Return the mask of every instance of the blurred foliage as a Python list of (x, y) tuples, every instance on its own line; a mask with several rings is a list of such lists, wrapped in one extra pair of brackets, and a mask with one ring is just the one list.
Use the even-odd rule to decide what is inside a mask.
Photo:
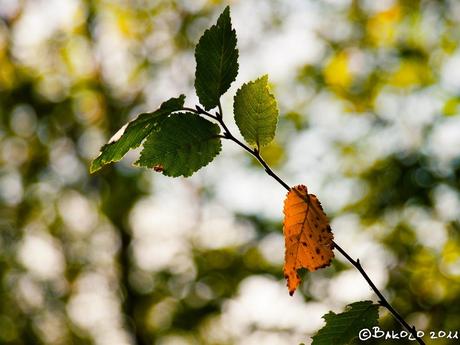
[[(158, 105), (162, 100), (180, 93), (179, 89), (193, 86), (192, 48), (212, 17), (222, 9), (221, 1), (120, 1), (84, 0), (80, 1), (0, 1), (0, 344), (234, 344), (241, 340), (218, 321), (239, 295), (243, 279), (256, 275), (282, 283), (281, 264), (271, 257), (275, 254), (267, 242), (278, 239), (281, 223), (254, 213), (232, 215), (233, 225), (254, 231), (243, 243), (211, 249), (189, 239), (169, 264), (156, 269), (143, 264), (138, 250), (147, 242), (132, 223), (133, 213), (143, 201), (161, 190), (161, 184), (147, 172), (120, 164), (89, 177), (88, 164), (103, 143), (129, 119)], [(354, 179), (362, 188), (354, 199), (330, 215), (356, 214), (364, 231), (384, 247), (390, 257), (385, 292), (403, 316), (423, 330), (460, 330), (460, 232), (459, 213), (460, 153), (444, 139), (457, 136), (448, 130), (458, 121), (459, 84), (446, 78), (458, 68), (460, 8), (455, 0), (347, 1), (313, 1), (311, 6), (324, 15), (315, 32), (322, 49), (319, 57), (300, 66), (292, 83), (304, 96), (289, 104), (280, 99), (281, 116), (279, 141), (266, 148), (267, 159), (276, 166), (290, 160), (288, 147), (315, 129), (314, 115), (331, 103), (339, 106), (347, 121), (365, 120), (369, 130), (359, 139), (335, 138), (333, 147), (341, 156), (333, 175), (335, 179)], [(264, 33), (282, 26), (285, 14), (283, 1), (272, 1)], [(186, 184), (196, 198), (197, 209), (214, 199), (213, 185)], [(332, 279), (349, 268), (337, 259), (332, 268), (316, 274), (315, 280)], [(314, 281), (306, 276), (301, 291), (305, 302), (318, 301), (320, 293), (313, 291)], [(288, 335), (294, 331), (284, 328), (262, 329), (254, 322), (246, 332)], [(438, 105), (428, 119), (417, 105), (428, 98)], [(399, 329), (392, 316), (382, 313), (382, 329)], [(157, 79), (172, 79), (168, 90), (158, 88)], [(172, 61), (179, 61), (184, 70), (170, 72)], [(325, 99), (324, 107), (314, 106), (318, 99)], [(404, 133), (395, 146), (392, 137)], [(456, 344), (441, 338), (436, 344)]]

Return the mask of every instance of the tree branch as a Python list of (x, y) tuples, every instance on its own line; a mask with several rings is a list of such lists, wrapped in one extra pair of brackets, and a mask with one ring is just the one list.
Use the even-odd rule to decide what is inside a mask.
[[(219, 122), (225, 132), (221, 137), (232, 141), (256, 158), (260, 164), (264, 167), (266, 173), (273, 178), (289, 192), (292, 188), (280, 178), (270, 167), (261, 156), (259, 150), (256, 148), (251, 148), (236, 138), (230, 131), (223, 120), (222, 108), (219, 100), (218, 112), (215, 116), (198, 106), (194, 109), (192, 111), (209, 117)], [(391, 305), (369, 277), (361, 265), (359, 259), (355, 260), (333, 240), (333, 245), (360, 273), (374, 292), (379, 297), (379, 304), (387, 309), (394, 317), (406, 330), (410, 332), (420, 345), (425, 345), (424, 341), (419, 337), (417, 335), (417, 331), (414, 326), (410, 326), (405, 320)]]

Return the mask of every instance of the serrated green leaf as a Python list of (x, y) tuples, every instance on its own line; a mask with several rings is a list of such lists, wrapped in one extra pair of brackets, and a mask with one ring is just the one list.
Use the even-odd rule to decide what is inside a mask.
[(274, 138), (276, 129), (277, 121), (279, 113), (275, 97), (270, 92), (268, 85), (268, 76), (266, 75), (256, 80), (245, 84), (237, 91), (234, 100), (234, 111), (235, 121), (244, 139), (251, 145), (263, 146), (269, 144)]
[(218, 19), (217, 24), (205, 31), (195, 49), (196, 66), (195, 81), (195, 89), (201, 103), (207, 111), (215, 107), (219, 104), (220, 96), (226, 92), (238, 74), (238, 56), (236, 31), (232, 28), (229, 7), (226, 7)]
[[(118, 161), (123, 158), (126, 153), (131, 149), (138, 147), (147, 136), (160, 125), (162, 121), (173, 112), (182, 109), (184, 105), (185, 97), (186, 96), (182, 95), (177, 98), (172, 98), (162, 104), (158, 110), (150, 113), (142, 113), (134, 120), (130, 122), (117, 132), (108, 143), (101, 148), (101, 153), (97, 158), (93, 160), (89, 172), (94, 173), (110, 162)], [(119, 136), (120, 137), (114, 140), (112, 139)]]
[(140, 158), (136, 163), (137, 165), (152, 168), (157, 168), (165, 175), (174, 177), (181, 176), (190, 176), (195, 172), (206, 165), (214, 159), (221, 150), (221, 142), (218, 136), (220, 132), (219, 126), (193, 113), (179, 113), (172, 115), (164, 121), (159, 131), (151, 134), (145, 142)]
[(326, 326), (319, 330), (316, 335), (312, 337), (313, 340), (312, 345), (328, 345), (332, 344), (337, 345), (342, 345), (347, 344), (353, 339), (358, 336), (360, 330), (364, 328), (370, 329), (378, 324), (378, 310), (379, 306), (370, 301), (360, 301), (348, 305), (343, 313), (337, 314), (331, 311), (322, 317), (326, 320)]

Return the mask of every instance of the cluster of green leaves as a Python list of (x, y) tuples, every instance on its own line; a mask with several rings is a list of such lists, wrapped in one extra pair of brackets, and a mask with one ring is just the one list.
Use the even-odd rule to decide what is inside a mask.
[[(208, 111), (218, 107), (219, 109), (214, 118), (218, 120), (222, 118), (222, 114), (220, 98), (230, 87), (237, 77), (239, 65), (236, 32), (232, 27), (229, 7), (227, 7), (219, 17), (216, 24), (206, 30), (196, 47), (195, 54), (196, 60), (195, 89), (201, 103), (196, 109), (184, 107), (185, 95), (170, 99), (162, 104), (158, 110), (140, 115), (123, 129), (120, 136), (102, 147), (100, 155), (92, 162), (91, 173), (96, 172), (108, 163), (118, 161), (130, 150), (143, 145), (139, 160), (135, 164), (142, 167), (153, 168), (168, 176), (189, 176), (212, 161), (221, 151), (221, 140), (227, 133), (220, 135), (221, 129), (218, 125), (209, 121), (204, 116), (213, 117)], [(269, 90), (268, 75), (242, 85), (234, 97), (234, 114), (236, 123), (246, 142), (259, 148), (270, 143), (274, 137), (279, 113), (275, 98)]]
[[(108, 163), (118, 161), (130, 150), (143, 145), (139, 160), (135, 164), (142, 167), (153, 168), (168, 176), (189, 176), (212, 161), (221, 152), (221, 138), (231, 138), (224, 123), (220, 98), (231, 86), (238, 74), (238, 54), (236, 33), (231, 24), (230, 11), (228, 6), (219, 17), (216, 24), (206, 30), (196, 47), (195, 54), (196, 60), (195, 89), (201, 104), (192, 109), (184, 107), (185, 95), (170, 99), (162, 104), (159, 109), (149, 113), (143, 113), (120, 130), (121, 135), (116, 134), (114, 139), (102, 147), (100, 155), (92, 162), (90, 172), (96, 172)], [(243, 84), (234, 96), (234, 118), (241, 134), (247, 143), (259, 151), (261, 147), (267, 145), (274, 139), (279, 113), (276, 100), (269, 88), (268, 76), (264, 75), (256, 80)], [(359, 329), (376, 325), (378, 317), (378, 306), (367, 301), (350, 304), (344, 313), (338, 314), (331, 312), (323, 316), (327, 324), (313, 338), (313, 344), (346, 344), (357, 336)], [(224, 132), (221, 136), (221, 127), (205, 118), (206, 116), (215, 120), (223, 127)], [(219, 108), (215, 114), (207, 112)]]

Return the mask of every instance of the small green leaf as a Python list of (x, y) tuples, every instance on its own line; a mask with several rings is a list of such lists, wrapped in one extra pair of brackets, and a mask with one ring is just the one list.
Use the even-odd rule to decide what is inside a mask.
[(232, 29), (229, 6), (228, 5), (218, 19), (217, 24), (205, 31), (195, 49), (196, 66), (195, 81), (195, 89), (201, 103), (207, 111), (218, 105), (220, 96), (226, 92), (238, 74), (238, 56), (236, 31)]
[(219, 136), (220, 130), (219, 126), (193, 113), (180, 113), (172, 115), (164, 121), (159, 131), (150, 135), (145, 142), (140, 158), (135, 164), (141, 166), (158, 169), (165, 175), (174, 177), (181, 176), (190, 176), (195, 172), (206, 165), (214, 159), (221, 150), (221, 142)]
[(110, 162), (119, 161), (131, 149), (138, 147), (147, 136), (154, 130), (156, 130), (163, 120), (173, 112), (182, 109), (184, 104), (185, 96), (182, 95), (177, 98), (172, 98), (162, 104), (159, 109), (153, 112), (140, 114), (137, 118), (122, 128), (114, 137), (120, 133), (120, 137), (114, 140), (111, 139), (108, 144), (104, 145), (101, 149), (101, 153), (97, 158), (93, 160), (89, 172), (94, 173)]
[(237, 92), (234, 98), (234, 111), (235, 121), (244, 139), (251, 145), (263, 146), (268, 144), (274, 139), (279, 112), (275, 98), (270, 92), (268, 85), (268, 76), (266, 75), (256, 80), (243, 85)]
[(337, 314), (331, 311), (322, 317), (326, 320), (326, 326), (319, 330), (316, 335), (312, 337), (313, 340), (312, 345), (331, 345), (329, 344), (340, 345), (347, 344), (353, 339), (358, 336), (360, 330), (364, 328), (370, 329), (378, 324), (378, 310), (379, 306), (370, 301), (360, 301), (348, 305), (343, 313)]

